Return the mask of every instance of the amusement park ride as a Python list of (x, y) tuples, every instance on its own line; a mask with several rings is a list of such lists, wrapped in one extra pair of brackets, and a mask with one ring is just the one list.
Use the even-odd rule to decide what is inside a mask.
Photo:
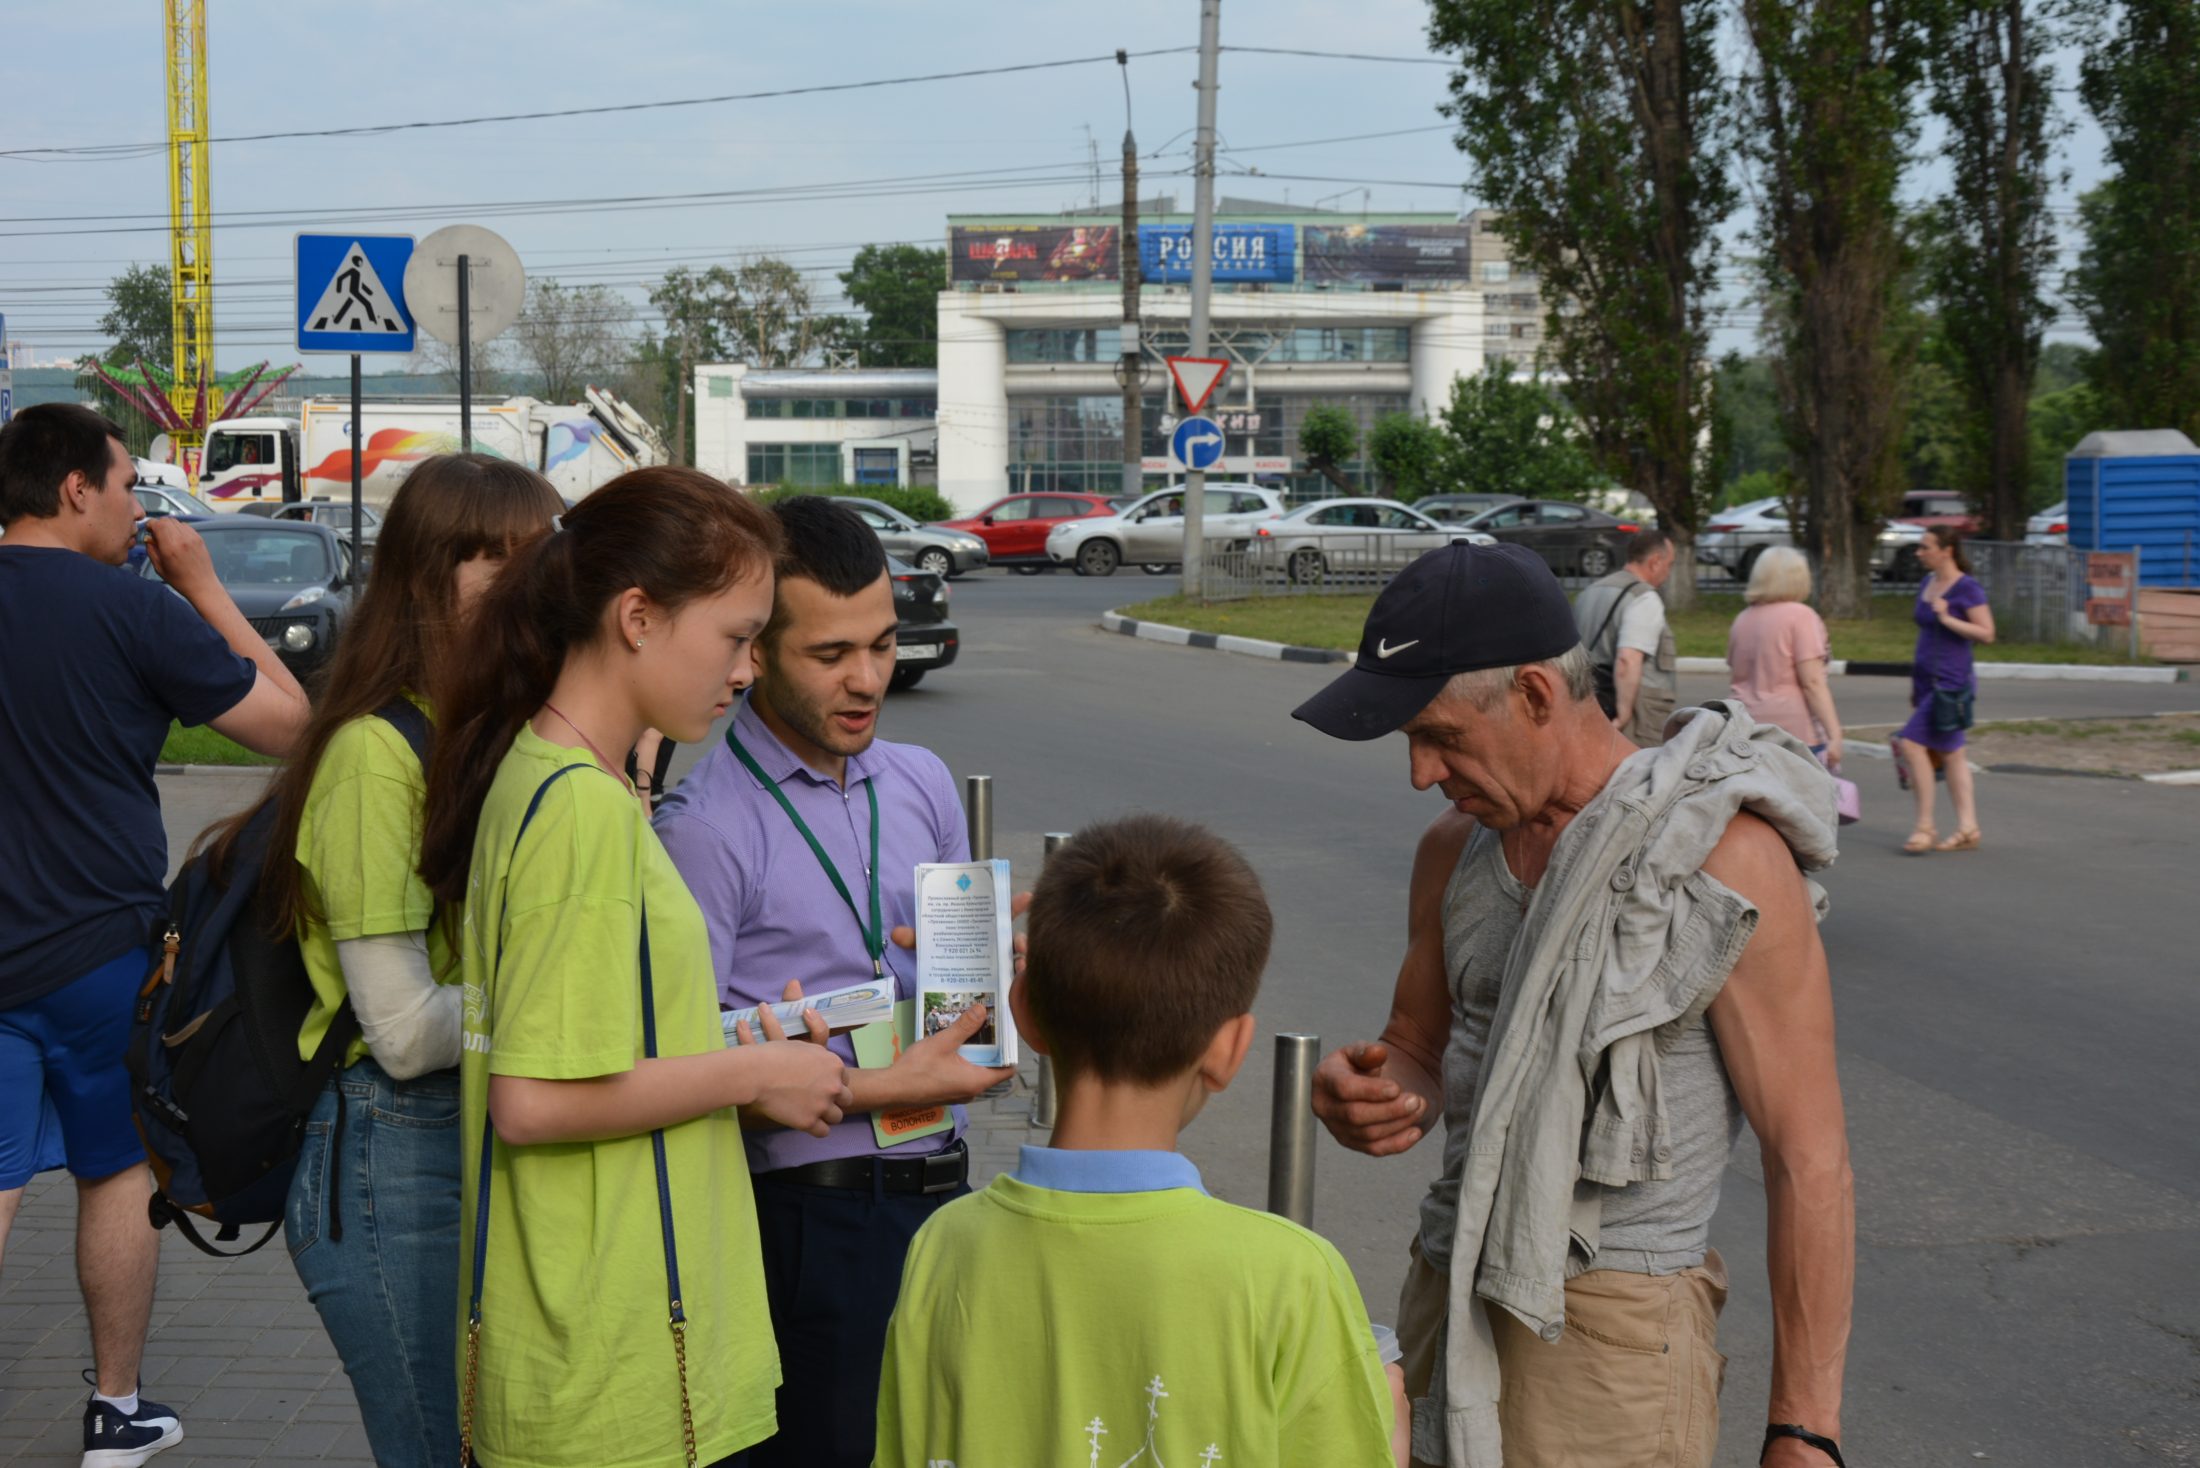
[(294, 365), (269, 376), (269, 362), (223, 377), (214, 367), (213, 280), (204, 0), (163, 0), (164, 48), (168, 74), (168, 142), (171, 219), (170, 258), (172, 361), (166, 374), (141, 360), (118, 372), (94, 361), (90, 370), (112, 389), (143, 410), (167, 433), (188, 475), (197, 478), (199, 452), (210, 424), (250, 413), (299, 368)]

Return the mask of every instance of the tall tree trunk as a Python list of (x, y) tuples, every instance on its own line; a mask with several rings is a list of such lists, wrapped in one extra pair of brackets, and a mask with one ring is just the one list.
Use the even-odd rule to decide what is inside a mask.
[(1903, 8), (1872, 0), (1741, 0), (1757, 68), (1751, 84), (1755, 151), (1766, 182), (1761, 228), (1767, 247), (1784, 424), (1801, 487), (1805, 548), (1817, 557), (1823, 610), (1834, 618), (1870, 615), (1871, 556), (1880, 526), (1899, 490), (1899, 445), (1907, 412), (1903, 384), (1907, 345), (1894, 331), (1897, 286), (1904, 263), (1895, 196), (1904, 158), (1911, 73)]

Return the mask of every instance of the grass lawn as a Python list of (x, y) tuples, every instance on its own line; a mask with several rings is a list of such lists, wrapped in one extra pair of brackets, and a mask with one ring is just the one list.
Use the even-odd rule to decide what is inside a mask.
[[(1270, 597), (1199, 605), (1178, 596), (1158, 598), (1122, 608), (1127, 616), (1178, 626), (1313, 647), (1356, 649), (1373, 594)], [(1875, 616), (1867, 620), (1838, 620), (1828, 622), (1835, 657), (1857, 661), (1908, 662), (1914, 652), (1916, 632), (1908, 593), (1874, 597)], [(1738, 594), (1704, 594), (1689, 611), (1671, 617), (1680, 656), (1724, 657), (1729, 626), (1744, 604)], [(1981, 661), (2080, 664), (2122, 664), (2129, 657), (2113, 651), (2078, 646), (2033, 644), (2003, 641), (1977, 649)]]
[(187, 727), (173, 724), (158, 759), (161, 764), (252, 766), (271, 766), (281, 763), (277, 759), (252, 752), (208, 727)]

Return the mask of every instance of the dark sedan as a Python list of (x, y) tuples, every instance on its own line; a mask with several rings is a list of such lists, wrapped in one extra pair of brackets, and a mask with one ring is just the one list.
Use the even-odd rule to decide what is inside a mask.
[[(324, 525), (240, 515), (222, 515), (192, 522), (206, 544), (215, 573), (250, 623), (289, 669), (302, 679), (327, 661), (349, 609), (355, 584), (349, 546)], [(148, 560), (141, 574), (159, 579)]]
[(1485, 533), (1500, 541), (1525, 545), (1543, 558), (1555, 574), (1602, 577), (1624, 563), (1630, 538), (1643, 528), (1639, 522), (1620, 518), (1577, 503), (1542, 500), (1516, 500), (1485, 511), (1464, 522), (1464, 528)]
[(916, 686), (928, 672), (953, 664), (959, 650), (959, 630), (947, 617), (949, 593), (945, 578), (933, 572), (920, 570), (890, 555), (889, 566), (898, 621), (896, 667), (889, 686), (898, 691)]
[(1523, 502), (1522, 497), (1501, 493), (1475, 492), (1458, 492), (1427, 495), (1413, 502), (1413, 508), (1432, 519), (1444, 524), (1462, 524), (1497, 507)]

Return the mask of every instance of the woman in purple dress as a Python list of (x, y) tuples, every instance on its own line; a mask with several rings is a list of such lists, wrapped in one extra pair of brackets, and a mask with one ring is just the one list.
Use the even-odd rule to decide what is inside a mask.
[[(1917, 596), (1914, 615), (1920, 629), (1913, 663), (1912, 716), (1893, 740), (1895, 754), (1917, 799), (1917, 824), (1901, 850), (1910, 854), (1972, 850), (1980, 845), (1972, 774), (1964, 757), (1965, 731), (1971, 724), (1975, 679), (1972, 644), (1993, 642), (1996, 624), (1983, 587), (1971, 575), (1959, 530), (1938, 526), (1927, 529), (1919, 549), (1919, 560), (1930, 575)], [(1957, 821), (1956, 834), (1936, 841), (1934, 755), (1941, 755)]]

